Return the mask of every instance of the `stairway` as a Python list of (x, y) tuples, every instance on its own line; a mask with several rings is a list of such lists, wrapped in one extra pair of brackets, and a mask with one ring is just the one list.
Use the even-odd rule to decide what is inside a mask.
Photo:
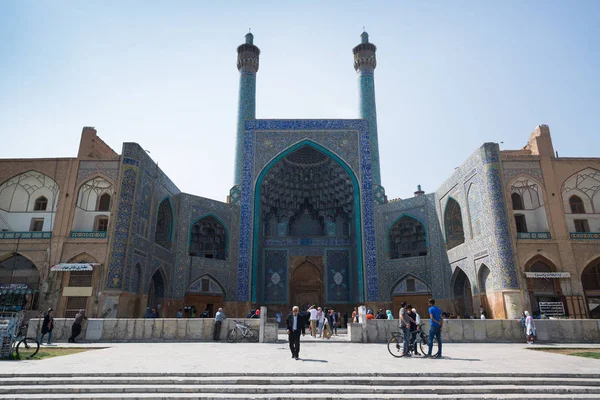
[(600, 399), (600, 374), (487, 374), (481, 373), (467, 374), (457, 373), (431, 374), (417, 373), (396, 374), (336, 373), (316, 375), (304, 373), (294, 374), (255, 374), (217, 373), (213, 374), (147, 373), (86, 373), (70, 374), (50, 372), (46, 374), (0, 374), (0, 399), (231, 399), (426, 399)]

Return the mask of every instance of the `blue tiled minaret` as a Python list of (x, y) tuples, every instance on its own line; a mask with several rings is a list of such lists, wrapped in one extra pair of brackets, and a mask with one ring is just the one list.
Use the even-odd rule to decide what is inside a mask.
[(258, 47), (253, 44), (253, 36), (251, 32), (245, 35), (246, 42), (237, 48), (238, 56), (237, 63), (237, 67), (240, 73), (237, 125), (236, 152), (234, 179), (234, 185), (240, 185), (242, 180), (243, 155), (245, 120), (251, 120), (255, 119), (256, 109), (256, 74), (259, 68), (259, 59), (260, 51)]
[(368, 32), (361, 33), (361, 43), (353, 48), (354, 58), (354, 67), (359, 75), (359, 96), (360, 118), (368, 121), (371, 141), (371, 156), (372, 176), (375, 196), (378, 203), (383, 203), (385, 198), (381, 183), (378, 142), (377, 117), (376, 108), (374, 78), (374, 71), (376, 67), (376, 46), (369, 42)]

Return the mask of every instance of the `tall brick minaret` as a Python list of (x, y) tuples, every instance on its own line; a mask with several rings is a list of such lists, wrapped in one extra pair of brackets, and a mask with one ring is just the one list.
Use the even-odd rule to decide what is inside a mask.
[(253, 44), (253, 36), (251, 32), (245, 35), (246, 42), (237, 48), (238, 55), (237, 62), (237, 67), (240, 73), (237, 125), (236, 151), (235, 162), (234, 185), (241, 185), (242, 177), (245, 120), (252, 120), (256, 118), (256, 75), (259, 68), (259, 61), (260, 49)]
[(377, 119), (375, 95), (374, 75), (374, 71), (376, 67), (376, 46), (369, 42), (369, 37), (368, 33), (363, 31), (361, 35), (361, 43), (353, 48), (354, 58), (354, 68), (358, 72), (359, 82), (359, 106), (360, 118), (368, 121), (371, 141), (371, 147), (370, 145), (373, 185), (375, 186), (376, 200), (381, 203), (383, 200), (383, 190), (381, 184), (378, 141)]

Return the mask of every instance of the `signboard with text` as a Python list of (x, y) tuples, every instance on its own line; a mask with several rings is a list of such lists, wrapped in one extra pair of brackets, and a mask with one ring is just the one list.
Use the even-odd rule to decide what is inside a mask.
[(550, 315), (565, 315), (564, 304), (561, 302), (539, 302), (539, 309), (541, 314)]
[(551, 279), (570, 278), (570, 273), (568, 272), (525, 272), (526, 277), (529, 278), (540, 278)]

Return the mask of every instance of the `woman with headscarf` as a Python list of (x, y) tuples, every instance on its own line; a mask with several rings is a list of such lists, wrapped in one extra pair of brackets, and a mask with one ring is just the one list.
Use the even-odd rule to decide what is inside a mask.
[(525, 322), (525, 327), (527, 339), (527, 343), (529, 344), (533, 344), (535, 340), (536, 332), (535, 325), (533, 319), (528, 311), (524, 311), (526, 317)]
[(75, 343), (75, 339), (81, 332), (81, 326), (84, 320), (87, 320), (84, 309), (81, 309), (77, 315), (75, 316), (74, 321), (72, 326), (72, 330), (71, 337), (69, 337), (68, 342), (71, 343)]
[(391, 310), (386, 310), (387, 318), (387, 319), (392, 320), (394, 319)]
[(52, 341), (53, 319), (53, 309), (51, 308), (50, 307), (44, 317), (43, 322), (41, 329), (40, 344), (43, 344), (43, 340), (45, 335), (48, 334), (48, 339), (47, 344), (50, 345)]

